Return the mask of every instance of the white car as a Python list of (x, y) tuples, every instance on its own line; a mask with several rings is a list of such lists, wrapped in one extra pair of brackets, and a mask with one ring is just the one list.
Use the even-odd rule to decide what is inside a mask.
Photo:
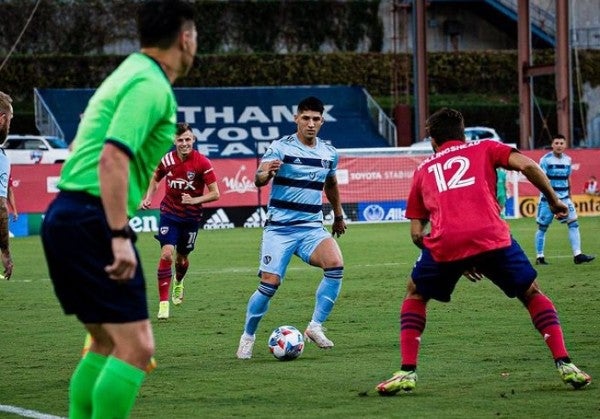
[(12, 164), (46, 164), (63, 163), (70, 153), (67, 143), (61, 138), (49, 136), (29, 135), (8, 135), (6, 140), (2, 147)]
[[(503, 141), (496, 131), (493, 128), (477, 126), (472, 127), (465, 127), (464, 131), (465, 135), (465, 139), (468, 143), (470, 141), (481, 140), (489, 140), (503, 142)], [(433, 152), (430, 139), (431, 138), (427, 137), (419, 142), (413, 143), (409, 148), (414, 151)]]

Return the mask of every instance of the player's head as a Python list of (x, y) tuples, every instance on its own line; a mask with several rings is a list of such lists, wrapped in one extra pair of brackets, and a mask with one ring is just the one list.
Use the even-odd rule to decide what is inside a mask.
[(317, 98), (312, 96), (304, 99), (297, 105), (297, 112), (295, 116), (295, 121), (298, 127), (297, 134), (300, 139), (305, 141), (312, 142), (316, 137), (325, 120), (323, 118), (324, 106), (323, 102)]
[(182, 73), (187, 74), (192, 65), (197, 49), (197, 34), (194, 19), (194, 9), (190, 3), (182, 0), (151, 0), (142, 3), (138, 11), (137, 22), (141, 48), (157, 48), (161, 50), (167, 50), (176, 46), (181, 53), (183, 69)]
[(4, 144), (5, 141), (10, 129), (10, 125), (13, 114), (12, 99), (9, 95), (5, 93), (0, 91), (0, 145)]
[(553, 139), (551, 145), (553, 152), (557, 155), (558, 155), (562, 154), (567, 147), (567, 143), (566, 138), (563, 134), (558, 134), (553, 137)]
[(176, 133), (174, 141), (175, 146), (178, 154), (180, 158), (185, 158), (193, 151), (194, 147), (195, 137), (191, 128), (189, 124), (182, 122), (177, 123), (176, 129)]
[(426, 122), (426, 127), (427, 135), (439, 146), (450, 140), (456, 140), (465, 141), (464, 132), (464, 120), (462, 115), (459, 111), (449, 108), (442, 108), (429, 117)]

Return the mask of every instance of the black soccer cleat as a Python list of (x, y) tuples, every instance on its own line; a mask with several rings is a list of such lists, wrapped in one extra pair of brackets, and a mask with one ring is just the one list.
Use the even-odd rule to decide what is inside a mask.
[[(549, 263), (545, 261), (545, 258), (543, 257), (537, 257), (536, 260), (535, 264), (538, 265), (549, 265)], [(580, 262), (574, 262), (577, 263), (582, 263)]]
[(577, 264), (587, 263), (593, 261), (595, 258), (595, 256), (587, 255), (582, 253), (574, 257), (574, 263)]

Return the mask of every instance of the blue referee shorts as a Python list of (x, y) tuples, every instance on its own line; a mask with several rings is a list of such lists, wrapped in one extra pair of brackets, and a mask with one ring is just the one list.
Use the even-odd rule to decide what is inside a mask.
[(427, 249), (423, 249), (413, 268), (411, 276), (419, 294), (427, 299), (431, 298), (443, 302), (449, 302), (457, 282), (466, 270), (475, 267), (477, 271), (489, 279), (496, 285), (509, 297), (513, 298), (525, 292), (537, 277), (537, 273), (522, 249), (513, 238), (509, 247), (486, 252), (469, 258), (457, 261), (440, 263), (435, 261)]
[(56, 295), (65, 313), (69, 315), (73, 314), (83, 323), (124, 323), (148, 319), (148, 311), (145, 282), (137, 251), (138, 266), (134, 278), (126, 281), (116, 281), (109, 278), (104, 269), (113, 262), (110, 232), (100, 199), (82, 192), (60, 192), (46, 212), (41, 229), (41, 237), (50, 275)]

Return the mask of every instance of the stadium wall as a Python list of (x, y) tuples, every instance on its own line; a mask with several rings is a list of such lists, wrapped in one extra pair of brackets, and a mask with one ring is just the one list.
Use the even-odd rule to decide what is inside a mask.
[[(405, 221), (406, 200), (415, 168), (428, 155), (418, 154), (402, 154), (399, 148), (397, 152), (367, 153), (367, 148), (362, 156), (354, 150), (352, 154), (346, 154), (341, 149), (338, 177), (345, 218), (350, 222), (396, 222)], [(234, 159), (214, 159), (213, 164), (219, 180), (221, 200), (205, 205), (203, 229), (215, 229), (241, 227), (260, 227), (265, 217), (265, 210), (270, 187), (256, 188), (253, 182), (257, 161), (254, 157)], [(60, 164), (48, 165), (13, 165), (12, 172), (13, 186), (20, 214), (18, 221), (9, 220), (9, 228), (12, 236), (38, 235), (45, 210), (58, 191), (56, 185), (61, 168)], [(580, 216), (600, 216), (600, 198), (583, 194), (583, 185), (590, 175), (599, 175), (600, 150), (570, 150), (569, 154), (574, 160), (572, 180), (573, 199)], [(507, 216), (534, 217), (537, 206), (537, 191), (524, 177), (518, 177), (518, 213)], [(165, 190), (162, 183), (150, 210), (140, 212), (129, 222), (136, 232), (158, 231), (158, 207)], [(331, 223), (333, 217), (330, 206), (326, 203), (324, 210), (326, 223)], [(536, 150), (523, 152), (537, 161), (545, 151)]]

